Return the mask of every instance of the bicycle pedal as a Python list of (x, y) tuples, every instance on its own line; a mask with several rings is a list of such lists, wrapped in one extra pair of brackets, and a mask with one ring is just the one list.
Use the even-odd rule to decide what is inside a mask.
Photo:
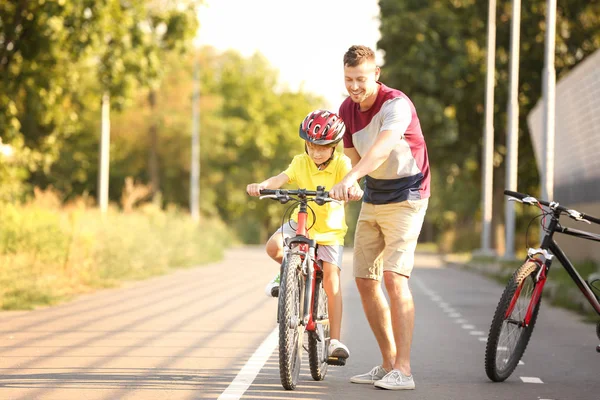
[(328, 365), (339, 366), (345, 366), (346, 362), (346, 358), (334, 357), (328, 357), (327, 362)]

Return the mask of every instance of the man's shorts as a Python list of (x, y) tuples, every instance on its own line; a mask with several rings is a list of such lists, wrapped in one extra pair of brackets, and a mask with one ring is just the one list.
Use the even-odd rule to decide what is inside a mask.
[(397, 203), (378, 205), (363, 202), (358, 219), (355, 233), (354, 248), (354, 276), (358, 278), (366, 278), (380, 281), (384, 271), (392, 271), (410, 278), (414, 263), (414, 253), (423, 223), (428, 204), (428, 198), (418, 200), (409, 200)]
[[(328, 262), (336, 266), (341, 269), (343, 254), (343, 245), (323, 245), (319, 244), (317, 248), (317, 252), (316, 256), (317, 260), (321, 260), (325, 262)], [(295, 230), (290, 227), (289, 223), (285, 223), (284, 225), (277, 230), (274, 234), (279, 233), (283, 233), (284, 238), (296, 236)]]

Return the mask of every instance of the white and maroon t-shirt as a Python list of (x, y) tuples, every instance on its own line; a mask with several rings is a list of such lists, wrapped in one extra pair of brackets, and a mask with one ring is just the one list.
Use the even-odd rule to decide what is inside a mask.
[(365, 188), (363, 200), (368, 203), (377, 204), (387, 204), (410, 200), (424, 199), (430, 197), (430, 172), (426, 145), (415, 107), (409, 98), (400, 91), (386, 86), (378, 82), (380, 86), (376, 101), (370, 109), (364, 112), (360, 111), (359, 104), (352, 101), (349, 96), (340, 107), (339, 114), (346, 124), (346, 131), (343, 139), (345, 148), (354, 147), (362, 158), (374, 143), (379, 133), (388, 130), (397, 132), (397, 142), (388, 159), (379, 167), (365, 177)]

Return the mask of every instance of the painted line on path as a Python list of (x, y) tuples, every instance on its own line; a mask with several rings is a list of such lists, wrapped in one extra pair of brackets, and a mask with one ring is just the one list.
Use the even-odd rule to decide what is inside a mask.
[(263, 342), (240, 371), (235, 378), (223, 393), (218, 398), (218, 400), (238, 400), (250, 386), (266, 362), (270, 357), (274, 351), (278, 343), (278, 327), (276, 327)]

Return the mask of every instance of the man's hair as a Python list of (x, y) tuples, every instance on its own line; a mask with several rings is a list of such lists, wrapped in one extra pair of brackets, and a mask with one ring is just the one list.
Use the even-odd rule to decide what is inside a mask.
[(352, 45), (344, 55), (343, 61), (345, 66), (351, 67), (355, 67), (359, 65), (365, 61), (371, 61), (375, 62), (375, 53), (370, 47), (362, 45)]

